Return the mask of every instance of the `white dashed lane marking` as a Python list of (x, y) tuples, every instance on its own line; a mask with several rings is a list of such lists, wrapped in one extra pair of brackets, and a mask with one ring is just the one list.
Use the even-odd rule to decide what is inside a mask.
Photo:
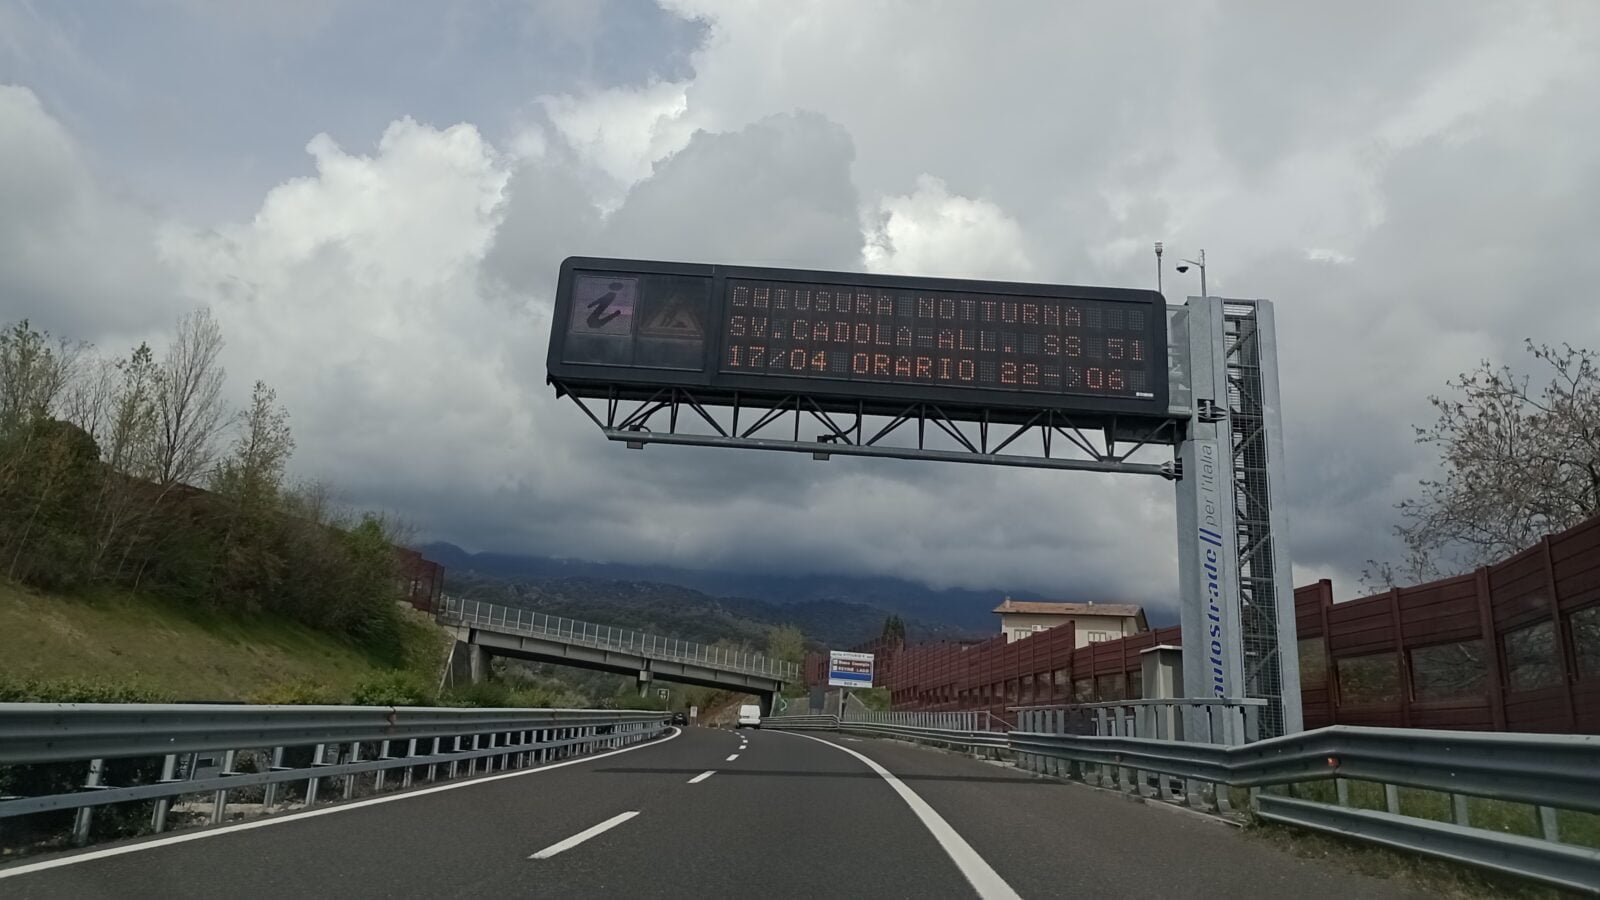
[(620, 814), (532, 854), (528, 859), (547, 859), (589, 840), (621, 824), (638, 815), (638, 811), (628, 811)]

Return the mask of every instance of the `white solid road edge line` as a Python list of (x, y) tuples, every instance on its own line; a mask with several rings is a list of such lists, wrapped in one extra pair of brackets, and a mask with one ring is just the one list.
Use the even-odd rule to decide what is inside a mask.
[(0, 869), (0, 879), (61, 867), (91, 860), (128, 854), (163, 846), (208, 838), (224, 834), (271, 826), (391, 802), (517, 777), (539, 773), (659, 745), (681, 736), (682, 730), (674, 727), (671, 735), (661, 740), (542, 766), (470, 779), (293, 813), (288, 813), (192, 832), (180, 833), (137, 843), (78, 853), (68, 856)]
[(986, 900), (1020, 900), (1019, 896), (999, 874), (924, 800), (879, 763), (854, 750), (815, 736), (790, 732), (795, 736), (819, 742), (855, 757), (884, 779), (911, 809), (961, 871), (980, 897)]
[(638, 811), (629, 811), (620, 814), (543, 849), (529, 856), (528, 859), (547, 859), (576, 846), (638, 815)]
[(690, 784), (695, 784), (701, 782), (715, 774), (715, 770), (708, 770), (692, 778), (687, 782)]

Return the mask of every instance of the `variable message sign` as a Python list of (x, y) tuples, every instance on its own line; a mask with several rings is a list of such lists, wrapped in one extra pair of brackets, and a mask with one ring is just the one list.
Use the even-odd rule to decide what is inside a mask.
[(1167, 414), (1167, 337), (1165, 301), (1153, 291), (581, 258), (562, 264), (548, 363), (551, 378), (581, 396), (614, 395), (618, 387), (699, 386), (711, 400), (737, 392), (801, 393), (833, 401), (902, 401), (965, 406), (1027, 407), (1161, 417)]

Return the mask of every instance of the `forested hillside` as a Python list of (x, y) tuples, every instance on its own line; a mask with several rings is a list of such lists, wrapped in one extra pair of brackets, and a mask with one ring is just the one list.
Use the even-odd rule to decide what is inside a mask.
[(105, 589), (155, 596), (212, 614), (272, 615), (335, 635), (400, 663), (408, 624), (399, 611), (393, 527), (381, 516), (339, 513), (320, 485), (292, 484), (285, 475), (294, 446), (288, 413), (269, 386), (257, 380), (242, 408), (229, 408), (219, 356), (224, 336), (203, 309), (180, 320), (161, 354), (143, 343), (122, 355), (104, 355), (96, 347), (36, 331), (25, 320), (0, 330), (0, 579), (68, 595)]

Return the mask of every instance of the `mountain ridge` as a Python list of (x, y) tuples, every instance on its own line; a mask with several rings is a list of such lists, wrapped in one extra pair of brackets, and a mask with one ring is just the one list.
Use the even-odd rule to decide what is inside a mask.
[(712, 569), (698, 570), (662, 565), (610, 563), (522, 554), (486, 552), (473, 553), (448, 542), (431, 542), (416, 547), (429, 559), (444, 565), (447, 575), (473, 573), (504, 579), (594, 578), (622, 582), (647, 582), (690, 589), (714, 598), (736, 598), (779, 606), (832, 601), (865, 606), (915, 619), (939, 632), (948, 629), (988, 635), (998, 629), (993, 609), (1007, 596), (1020, 600), (1047, 600), (1052, 598), (1026, 591), (936, 589), (910, 580), (884, 576), (816, 575), (765, 575)]

